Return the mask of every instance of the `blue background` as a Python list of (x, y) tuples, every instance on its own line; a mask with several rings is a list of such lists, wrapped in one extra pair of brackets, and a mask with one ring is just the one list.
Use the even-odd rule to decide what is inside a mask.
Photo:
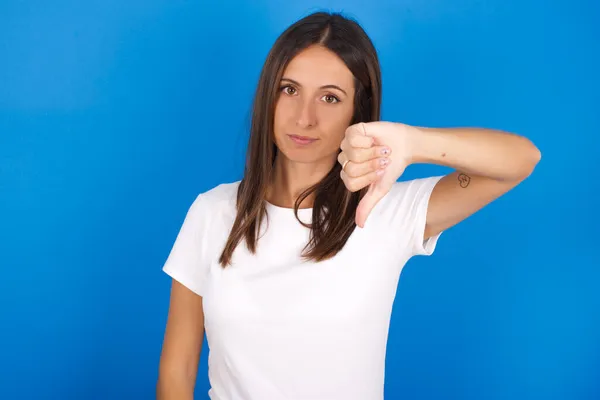
[[(600, 276), (597, 156), (600, 139), (600, 6), (594, 1), (475, 0), (325, 1), (321, 3), (264, 1), (201, 2), (183, 1), (3, 1), (0, 5), (0, 389), (2, 399), (153, 399), (168, 303), (170, 279), (160, 271), (195, 195), (219, 183), (241, 179), (252, 96), (262, 63), (275, 38), (293, 21), (315, 10), (342, 11), (360, 21), (380, 52), (384, 85), (383, 119), (427, 126), (484, 126), (517, 132), (534, 140), (544, 155), (535, 173), (523, 185), (443, 235), (434, 256), (412, 259), (404, 270), (393, 314), (387, 358), (386, 399), (599, 399), (600, 391)], [(196, 398), (205, 399), (208, 388), (205, 343), (199, 372)], [(441, 166), (411, 166), (405, 179), (439, 173)]]

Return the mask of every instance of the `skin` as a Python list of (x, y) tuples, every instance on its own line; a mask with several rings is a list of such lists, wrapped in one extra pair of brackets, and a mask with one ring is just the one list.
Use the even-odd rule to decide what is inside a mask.
[[(281, 91), (275, 107), (274, 138), (279, 151), (275, 163), (273, 182), (268, 191), (267, 200), (276, 205), (292, 208), (296, 198), (304, 189), (321, 180), (335, 164), (340, 144), (344, 138), (353, 114), (354, 86), (353, 76), (342, 60), (333, 53), (319, 46), (312, 46), (299, 53), (287, 66), (280, 83)], [(202, 298), (173, 279), (168, 317), (159, 366), (159, 376), (157, 384), (157, 400), (184, 399), (193, 399), (197, 370), (204, 334), (204, 318)], [(289, 134), (315, 138), (315, 142), (307, 146), (299, 146), (290, 139)], [(303, 202), (302, 207), (311, 207), (314, 197), (309, 197)]]
[[(274, 126), (275, 142), (280, 150), (276, 159), (273, 184), (266, 199), (274, 204), (292, 208), (295, 199), (302, 190), (323, 178), (334, 165), (340, 144), (352, 118), (354, 89), (353, 76), (343, 62), (333, 53), (316, 45), (301, 52), (287, 65), (283, 77), (291, 80), (282, 80), (280, 96), (276, 104)], [(157, 384), (157, 400), (192, 399), (204, 334), (204, 315), (202, 305), (202, 298), (173, 279), (168, 317), (159, 366), (159, 376)], [(309, 146), (299, 146), (289, 139), (289, 133), (318, 139)], [(302, 206), (311, 207), (313, 198), (309, 197)], [(338, 88), (321, 88), (325, 85), (334, 85)]]
[[(349, 126), (353, 112), (354, 83), (351, 72), (335, 54), (319, 46), (313, 46), (298, 54), (289, 64), (283, 74), (281, 93), (276, 104), (274, 128), (275, 141), (279, 151), (275, 163), (274, 179), (268, 191), (267, 200), (276, 205), (292, 208), (296, 198), (303, 190), (322, 179), (330, 170), (336, 161), (345, 166), (340, 177), (351, 192), (369, 186), (369, 191), (359, 206), (356, 219), (359, 227), (364, 226), (371, 210), (402, 174), (407, 166), (416, 163), (431, 163), (450, 167), (456, 170), (441, 179), (432, 192), (427, 213), (424, 240), (458, 223), (516, 186), (530, 175), (541, 158), (541, 152), (526, 138), (505, 132), (480, 128), (426, 128), (391, 122), (380, 121)], [(168, 319), (160, 362), (157, 389), (157, 400), (192, 399), (204, 332), (204, 317), (201, 298), (173, 279)], [(311, 137), (317, 140), (309, 145), (297, 145), (290, 139), (289, 134)], [(314, 199), (310, 196), (303, 202), (302, 207), (311, 207)]]
[[(275, 143), (279, 150), (275, 161), (274, 178), (267, 195), (267, 201), (282, 207), (292, 208), (295, 200), (303, 190), (320, 181), (331, 169), (335, 163), (339, 148), (354, 113), (354, 79), (351, 72), (337, 55), (324, 47), (314, 45), (299, 53), (287, 66), (282, 76), (280, 95), (275, 106), (274, 129)], [(317, 139), (314, 143), (304, 146), (295, 144), (290, 138), (290, 134), (309, 137)], [(300, 207), (311, 207), (314, 198), (309, 196)]]
[(168, 316), (159, 365), (159, 374), (156, 388), (157, 400), (193, 400), (198, 364), (202, 348), (202, 343), (204, 336), (204, 315), (201, 297), (173, 279), (172, 283)]
[[(510, 133), (482, 128), (431, 128), (415, 127), (400, 123), (379, 121), (352, 125), (347, 130), (341, 146), (343, 150), (338, 157), (338, 161), (343, 164), (349, 161), (340, 175), (347, 188), (353, 191), (369, 186), (369, 191), (359, 204), (356, 217), (358, 226), (364, 226), (369, 213), (410, 164), (427, 163), (450, 167), (456, 170), (443, 177), (432, 191), (427, 212), (424, 240), (455, 225), (517, 186), (531, 174), (541, 158), (540, 150), (527, 138)], [(374, 178), (360, 172), (368, 169), (369, 159), (374, 156), (373, 143), (384, 143), (391, 148), (390, 162), (383, 175)]]

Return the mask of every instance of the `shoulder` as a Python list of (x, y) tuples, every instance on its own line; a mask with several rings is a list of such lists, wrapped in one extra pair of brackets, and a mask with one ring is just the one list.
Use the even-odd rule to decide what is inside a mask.
[(227, 236), (231, 218), (235, 211), (235, 202), (237, 195), (237, 189), (239, 182), (221, 184), (198, 194), (190, 206), (178, 234), (163, 268), (166, 273), (199, 295), (203, 295), (207, 271), (211, 262), (218, 256), (217, 251), (221, 248)]
[(188, 218), (192, 218), (193, 220), (207, 224), (213, 219), (230, 215), (235, 214), (236, 208), (237, 189), (240, 181), (223, 183), (204, 191), (198, 193), (189, 208), (188, 213)]
[(197, 200), (211, 207), (229, 206), (233, 200), (234, 207), (240, 181), (234, 181), (236, 182), (222, 183), (206, 191), (199, 193), (197, 197)]

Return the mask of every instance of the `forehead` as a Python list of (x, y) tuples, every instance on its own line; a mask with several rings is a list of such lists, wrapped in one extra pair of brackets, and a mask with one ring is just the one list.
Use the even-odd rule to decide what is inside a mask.
[(333, 52), (321, 46), (315, 45), (303, 50), (294, 57), (285, 68), (283, 76), (292, 79), (296, 80), (303, 85), (312, 86), (317, 86), (330, 84), (334, 84), (344, 88), (353, 88), (353, 76), (351, 72), (342, 60)]

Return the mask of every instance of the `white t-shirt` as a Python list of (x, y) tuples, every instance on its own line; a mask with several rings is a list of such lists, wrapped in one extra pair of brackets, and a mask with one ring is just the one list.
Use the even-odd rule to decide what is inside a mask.
[[(223, 269), (218, 260), (235, 218), (235, 201), (238, 182), (222, 184), (199, 195), (191, 206), (163, 269), (170, 276), (203, 297), (205, 328), (209, 350), (209, 398), (216, 400), (383, 400), (385, 357), (391, 311), (401, 270), (411, 256), (433, 254), (439, 234), (423, 242), (428, 202), (432, 189), (442, 176), (397, 182), (372, 211), (363, 229), (357, 227), (342, 250), (332, 259), (318, 263), (302, 261), (299, 256), (309, 237), (309, 231), (296, 220), (293, 210), (266, 203), (269, 217), (255, 255), (250, 254), (242, 240), (233, 255), (233, 264)], [(310, 222), (312, 209), (300, 209), (299, 216), (303, 221)]]

